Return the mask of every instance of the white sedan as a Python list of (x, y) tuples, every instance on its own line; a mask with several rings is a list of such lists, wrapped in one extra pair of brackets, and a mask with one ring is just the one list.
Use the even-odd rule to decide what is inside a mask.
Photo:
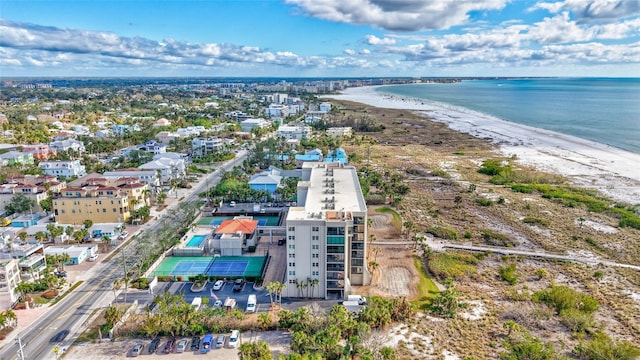
[(224, 284), (224, 281), (222, 280), (218, 280), (214, 283), (213, 288), (214, 291), (221, 290)]

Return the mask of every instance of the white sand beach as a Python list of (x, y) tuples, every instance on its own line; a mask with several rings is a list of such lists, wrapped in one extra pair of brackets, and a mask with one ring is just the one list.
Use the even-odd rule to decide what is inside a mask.
[(521, 163), (531, 165), (540, 170), (560, 174), (566, 177), (576, 185), (596, 189), (615, 200), (632, 204), (640, 204), (640, 155), (599, 143), (555, 132), (510, 122), (470, 110), (439, 103), (384, 94), (375, 91), (376, 86), (349, 88), (338, 95), (328, 95), (324, 97), (356, 102), (384, 108), (415, 110), (436, 121), (446, 123), (452, 129), (481, 138), (488, 138), (498, 145), (501, 153), (506, 156), (516, 155)]

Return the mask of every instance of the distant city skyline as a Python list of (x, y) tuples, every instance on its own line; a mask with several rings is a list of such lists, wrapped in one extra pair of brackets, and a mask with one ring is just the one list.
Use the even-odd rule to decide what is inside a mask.
[(115, 1), (3, 0), (0, 6), (0, 77), (26, 76), (41, 77), (80, 76), (177, 77), (186, 76), (219, 77), (231, 76), (266, 77), (514, 76), (576, 76), (640, 77), (640, 0), (566, 0), (554, 1), (510, 0), (258, 0), (218, 1)]

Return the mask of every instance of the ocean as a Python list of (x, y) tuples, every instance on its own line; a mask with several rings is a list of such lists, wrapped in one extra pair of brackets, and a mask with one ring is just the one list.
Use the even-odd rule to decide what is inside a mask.
[(523, 78), (506, 80), (471, 80), (454, 83), (440, 83), (381, 86), (377, 91), (398, 96), (420, 99), (426, 103), (435, 102), (466, 108), (505, 120), (562, 133), (605, 144), (635, 153), (640, 153), (640, 78)]

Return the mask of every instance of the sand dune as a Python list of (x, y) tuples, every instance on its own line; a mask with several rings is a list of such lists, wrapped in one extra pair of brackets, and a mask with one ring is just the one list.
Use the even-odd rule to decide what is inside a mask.
[(482, 138), (490, 138), (505, 156), (516, 155), (521, 163), (531, 165), (541, 170), (561, 174), (576, 184), (584, 187), (593, 188), (616, 200), (632, 204), (640, 204), (640, 155), (622, 150), (603, 144), (555, 132), (506, 121), (474, 111), (445, 104), (383, 94), (375, 91), (375, 87), (347, 88), (342, 94), (325, 97), (358, 102), (377, 107), (399, 109), (416, 110), (428, 116), (434, 120), (448, 124), (450, 128)]

